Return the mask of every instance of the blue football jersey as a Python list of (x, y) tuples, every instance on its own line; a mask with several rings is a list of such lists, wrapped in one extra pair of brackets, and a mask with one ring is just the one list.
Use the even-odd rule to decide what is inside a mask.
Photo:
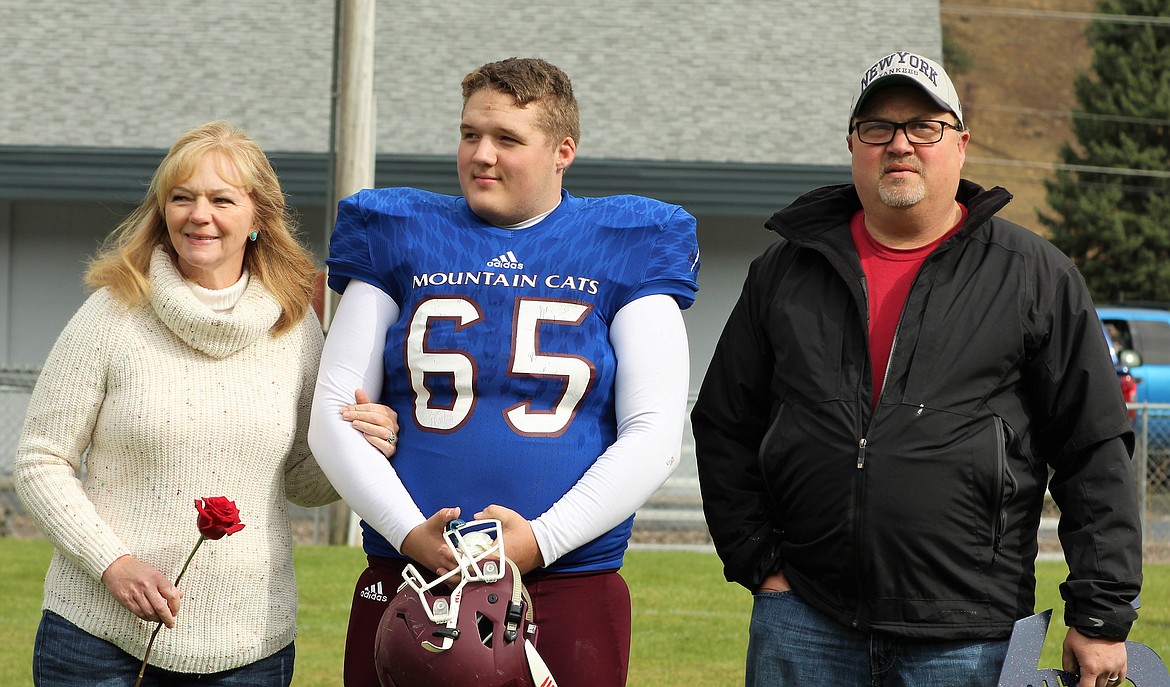
[[(539, 224), (519, 231), (497, 228), (476, 217), (463, 199), (407, 188), (365, 190), (340, 202), (328, 263), (330, 287), (341, 293), (351, 278), (380, 288), (398, 303), (402, 314), (386, 333), (382, 402), (396, 410), (403, 430), (392, 464), (424, 515), (457, 505), (467, 517), (495, 502), (534, 520), (567, 492), (616, 438), (614, 381), (617, 362), (607, 332), (616, 312), (633, 300), (650, 294), (668, 294), (684, 308), (692, 303), (697, 290), (698, 252), (694, 218), (679, 207), (635, 195), (580, 199), (563, 192), (561, 204)], [(556, 561), (550, 568), (559, 572), (619, 568), (632, 525), (632, 516), (618, 527)], [(363, 523), (366, 552), (376, 555), (399, 556), (381, 536)]]

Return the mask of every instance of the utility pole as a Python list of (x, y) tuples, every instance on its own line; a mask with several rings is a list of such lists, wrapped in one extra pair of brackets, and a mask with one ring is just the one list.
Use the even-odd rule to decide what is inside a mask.
[[(338, 201), (364, 188), (373, 188), (376, 149), (375, 138), (375, 108), (373, 86), (375, 0), (336, 0), (334, 49), (336, 87), (334, 92), (330, 195), (327, 207), (326, 246), (332, 230)], [(337, 502), (330, 507), (329, 528), (329, 544), (356, 543), (356, 518), (345, 502)], [(323, 304), (324, 324), (327, 331), (336, 305), (336, 296), (325, 287)]]
[[(334, 53), (336, 86), (334, 90), (332, 121), (331, 187), (327, 210), (326, 241), (331, 233), (338, 201), (364, 188), (373, 188), (376, 149), (375, 136), (375, 105), (373, 87), (375, 0), (336, 0)], [(324, 322), (327, 329), (336, 302), (326, 293)]]

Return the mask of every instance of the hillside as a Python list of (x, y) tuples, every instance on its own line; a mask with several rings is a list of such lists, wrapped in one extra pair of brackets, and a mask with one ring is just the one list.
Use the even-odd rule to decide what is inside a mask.
[(1042, 181), (1052, 173), (1046, 166), (1059, 161), (1059, 146), (1072, 139), (1069, 112), (1077, 107), (1072, 84), (1076, 75), (1089, 69), (1092, 55), (1085, 34), (1088, 23), (1082, 16), (1095, 10), (1095, 0), (941, 0), (940, 7), (945, 40), (949, 43), (947, 68), (960, 93), (968, 126), (973, 131), (964, 176), (986, 187), (1003, 186), (1016, 197), (1001, 215), (1042, 234), (1037, 212), (1048, 212)]

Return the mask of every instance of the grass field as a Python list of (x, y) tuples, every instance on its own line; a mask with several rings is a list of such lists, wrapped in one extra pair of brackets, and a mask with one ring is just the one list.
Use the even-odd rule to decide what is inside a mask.
[[(634, 606), (634, 639), (629, 681), (630, 687), (663, 687), (683, 684), (695, 687), (726, 687), (741, 684), (751, 600), (746, 591), (723, 581), (718, 560), (713, 554), (662, 550), (631, 550), (623, 574), (630, 584)], [(299, 630), (295, 687), (334, 687), (340, 685), (341, 654), (353, 581), (365, 563), (360, 549), (307, 546), (295, 549), (301, 601)], [(0, 686), (31, 685), (31, 650), (39, 613), (42, 579), (52, 550), (44, 540), (0, 538)], [(1170, 655), (1170, 564), (1147, 565), (1142, 615), (1130, 638), (1153, 647), (1164, 658)], [(1059, 643), (1064, 633), (1057, 586), (1067, 572), (1062, 563), (1049, 562), (1038, 565), (1039, 585), (1037, 609), (1055, 608), (1053, 621), (1041, 660), (1043, 667), (1060, 667)]]

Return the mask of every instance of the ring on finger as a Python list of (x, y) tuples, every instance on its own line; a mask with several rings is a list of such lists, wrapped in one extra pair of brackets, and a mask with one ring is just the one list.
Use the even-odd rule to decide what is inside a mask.
[(1112, 675), (1107, 678), (1108, 682), (1112, 683), (1117, 682), (1121, 679), (1119, 675)]
[(392, 430), (388, 430), (388, 436), (387, 441), (391, 444), (395, 444), (397, 439), (396, 433)]

